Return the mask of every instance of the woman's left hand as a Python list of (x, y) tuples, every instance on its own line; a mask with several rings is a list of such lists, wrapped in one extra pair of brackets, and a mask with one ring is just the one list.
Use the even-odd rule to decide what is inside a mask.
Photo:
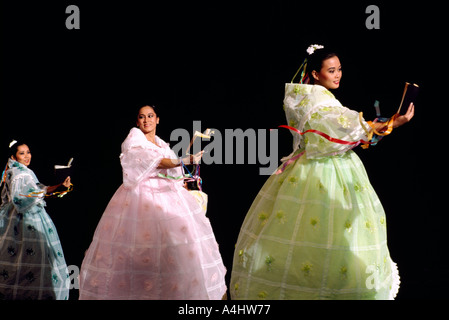
[(393, 123), (393, 128), (396, 128), (403, 125), (403, 124), (407, 123), (413, 118), (414, 114), (414, 105), (415, 104), (411, 103), (405, 115), (401, 115), (396, 118)]
[(190, 160), (192, 164), (198, 164), (200, 161), (204, 153), (204, 150), (199, 152), (194, 155), (192, 155), (190, 156)]
[(69, 188), (71, 184), (71, 179), (69, 175), (64, 181), (62, 184), (64, 187)]

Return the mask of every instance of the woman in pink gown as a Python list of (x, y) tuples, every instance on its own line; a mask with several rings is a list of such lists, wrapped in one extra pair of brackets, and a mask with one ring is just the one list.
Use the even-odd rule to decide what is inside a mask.
[[(80, 278), (80, 299), (185, 299), (206, 300), (220, 299), (226, 294), (225, 275), (226, 271), (210, 223), (203, 210), (194, 197), (184, 188), (182, 179), (176, 180), (167, 177), (178, 177), (183, 174), (181, 161), (163, 140), (156, 136), (156, 127), (159, 121), (153, 106), (144, 106), (139, 111), (137, 122), (138, 128), (133, 128), (123, 143), (120, 159), (123, 170), (123, 182), (110, 201), (95, 231), (92, 242), (87, 251), (81, 267)], [(183, 160), (188, 161), (200, 161), (201, 153)]]

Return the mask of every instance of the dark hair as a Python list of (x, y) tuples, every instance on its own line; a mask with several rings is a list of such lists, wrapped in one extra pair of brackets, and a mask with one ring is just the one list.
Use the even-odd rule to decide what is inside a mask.
[(158, 108), (156, 108), (156, 106), (152, 104), (144, 104), (140, 106), (137, 111), (138, 111), (137, 113), (139, 116), (139, 112), (141, 108), (146, 107), (151, 107), (154, 111), (155, 112), (157, 117), (159, 117)]
[(311, 75), (312, 71), (314, 70), (319, 73), (321, 69), (324, 61), (333, 57), (337, 57), (338, 56), (335, 52), (328, 50), (325, 48), (323, 49), (318, 49), (311, 55), (307, 57), (307, 69), (309, 76), (310, 79), (313, 80), (313, 78)]
[(16, 156), (16, 155), (18, 151), (18, 147), (22, 145), (27, 145), (26, 143), (21, 141), (22, 140), (18, 140), (15, 144), (8, 148), (8, 157), (11, 158), (11, 156), (17, 157)]

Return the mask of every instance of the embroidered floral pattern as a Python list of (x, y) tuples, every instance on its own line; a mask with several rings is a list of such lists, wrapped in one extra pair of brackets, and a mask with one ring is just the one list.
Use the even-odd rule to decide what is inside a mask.
[(235, 283), (234, 288), (234, 292), (235, 296), (237, 296), (238, 298), (239, 294), (239, 283)]
[(310, 99), (306, 98), (303, 98), (298, 105), (298, 107), (302, 108), (303, 107), (307, 106), (310, 102)]
[(266, 299), (268, 295), (269, 294), (265, 291), (260, 291), (258, 294), (258, 298), (261, 299)]
[(269, 217), (268, 214), (264, 213), (266, 212), (262, 212), (258, 215), (258, 219), (261, 221), (261, 225), (265, 225), (266, 224)]
[(307, 262), (305, 263), (303, 263), (302, 266), (301, 270), (305, 276), (309, 276), (313, 268), (313, 265), (311, 263)]
[(304, 86), (296, 85), (293, 90), (294, 93), (298, 95), (299, 93), (299, 95), (303, 95), (307, 94), (307, 88)]
[(360, 184), (355, 184), (354, 186), (354, 190), (357, 192), (363, 192), (367, 190), (368, 188), (366, 186), (358, 185)]
[(284, 211), (283, 210), (279, 210), (278, 212), (277, 210), (276, 217), (278, 219), (279, 224), (284, 224), (286, 219), (286, 215)]
[(17, 206), (21, 206), (22, 202), (22, 200), (20, 198), (14, 197), (13, 201), (15, 205), (16, 204)]
[(298, 177), (294, 176), (291, 176), (288, 178), (288, 182), (294, 186), (296, 186), (298, 181)]
[(374, 224), (370, 221), (368, 220), (366, 221), (365, 222), (365, 226), (371, 233), (374, 232), (375, 226), (374, 228)]
[(55, 274), (53, 274), (52, 277), (53, 283), (57, 284), (59, 281), (59, 277)]
[(295, 127), (299, 124), (298, 123), (296, 120), (292, 119), (291, 119), (288, 124), (290, 125), (288, 126)]
[(278, 180), (278, 184), (281, 185), (283, 184), (285, 179), (283, 175), (282, 174)]
[(338, 122), (342, 127), (346, 129), (350, 127), (350, 122), (348, 118), (347, 117), (342, 115), (343, 116), (338, 117)]
[(326, 89), (327, 90), (323, 90), (323, 94), (327, 95), (328, 96), (333, 99), (335, 99), (335, 97), (330, 91)]
[(347, 274), (348, 270), (346, 266), (342, 266), (339, 271), (340, 271), (340, 273), (343, 279), (346, 279), (347, 278)]
[(145, 291), (149, 291), (153, 288), (154, 284), (153, 286), (153, 281), (147, 280), (145, 280), (144, 283), (144, 289)]
[(352, 228), (352, 224), (350, 220), (348, 220), (346, 221), (344, 226), (347, 232), (351, 232)]
[(318, 188), (321, 193), (325, 193), (327, 192), (325, 186), (320, 182), (318, 182)]
[(322, 117), (320, 113), (316, 112), (317, 113), (313, 113), (311, 116), (311, 119), (318, 120), (320, 120)]
[(15, 256), (16, 252), (14, 248), (15, 247), (9, 246), (7, 249), (9, 255), (11, 256)]
[(320, 110), (324, 112), (329, 112), (334, 111), (337, 109), (334, 107), (324, 106), (326, 107), (322, 107)]
[(7, 270), (3, 269), (3, 270), (0, 274), (0, 276), (4, 277), (3, 278), (3, 280), (7, 280), (9, 278), (9, 274)]
[(244, 249), (240, 249), (242, 250), (239, 250), (239, 261), (241, 264), (245, 264), (246, 260)]
[(270, 271), (272, 270), (272, 265), (275, 260), (272, 256), (267, 256), (265, 260), (265, 264), (267, 265), (267, 270)]
[(29, 283), (33, 282), (36, 278), (34, 277), (34, 273), (30, 271), (31, 272), (29, 272), (25, 275), (25, 279), (29, 281)]

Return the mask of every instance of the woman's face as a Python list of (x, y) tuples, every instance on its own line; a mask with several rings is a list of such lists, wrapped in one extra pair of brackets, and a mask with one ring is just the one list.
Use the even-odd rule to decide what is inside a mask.
[(17, 147), (17, 152), (15, 156), (12, 156), (12, 159), (15, 160), (24, 165), (27, 166), (30, 164), (31, 160), (31, 153), (27, 145), (25, 144), (24, 144)]
[(334, 57), (324, 60), (320, 72), (312, 71), (312, 75), (315, 80), (315, 84), (321, 85), (328, 89), (338, 89), (342, 75), (342, 69), (340, 61), (338, 57), (334, 55)]
[(156, 113), (155, 113), (153, 108), (149, 106), (143, 106), (139, 111), (137, 119), (137, 125), (144, 134), (146, 134), (152, 132), (156, 130), (156, 127), (159, 122), (159, 117), (157, 117)]

